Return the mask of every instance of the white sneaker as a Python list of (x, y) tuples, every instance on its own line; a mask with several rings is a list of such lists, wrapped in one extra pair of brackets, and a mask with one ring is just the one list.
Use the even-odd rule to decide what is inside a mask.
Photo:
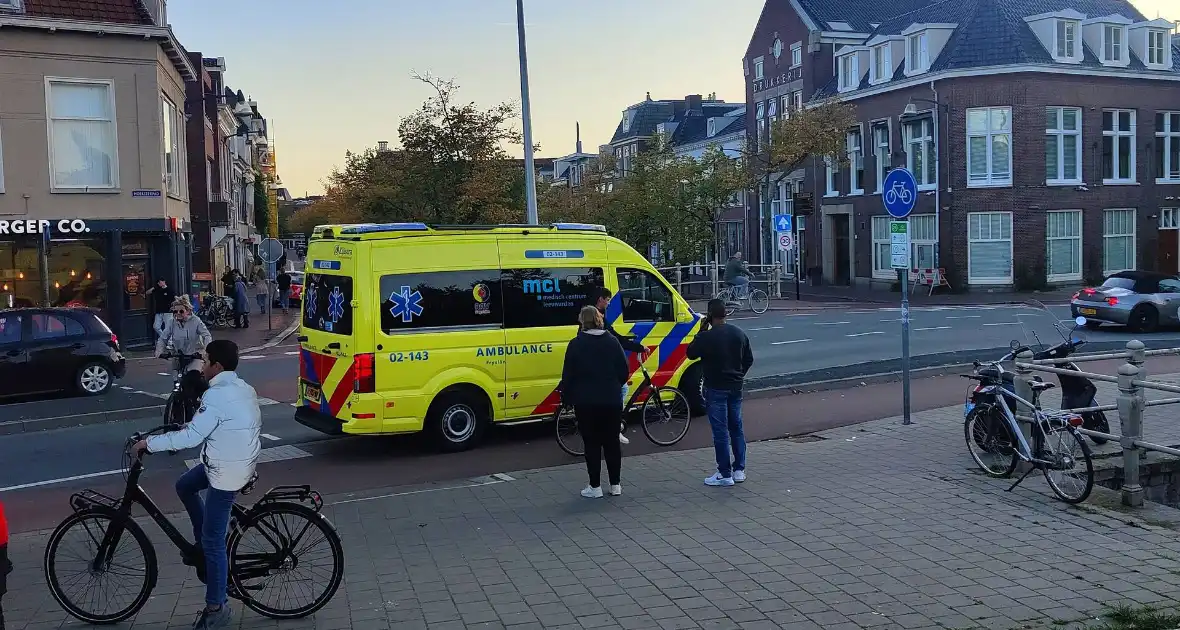
[(704, 480), (704, 484), (710, 486), (733, 486), (735, 482), (733, 477), (722, 477), (720, 473), (718, 472)]
[(620, 496), (622, 493), (621, 485), (617, 484), (609, 486), (608, 494), (611, 496)]
[(588, 486), (581, 491), (581, 496), (585, 498), (603, 498), (603, 493), (601, 487), (592, 487)]
[(619, 440), (620, 444), (626, 445), (630, 445), (630, 441), (624, 434), (620, 433), (619, 436)]
[(744, 470), (734, 470), (732, 474), (733, 481), (737, 483), (742, 483), (746, 481), (746, 474)]

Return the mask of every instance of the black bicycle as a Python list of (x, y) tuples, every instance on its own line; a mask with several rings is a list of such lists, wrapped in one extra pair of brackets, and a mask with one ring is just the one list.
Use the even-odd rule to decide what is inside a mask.
[[(133, 506), (140, 505), (180, 552), (185, 564), (196, 567), (200, 581), (206, 581), (204, 562), (198, 547), (187, 540), (168, 520), (139, 484), (144, 468), (141, 458), (125, 453), (127, 490), (119, 500), (88, 489), (70, 496), (72, 512), (50, 535), (44, 558), (44, 571), (52, 596), (71, 616), (90, 624), (112, 624), (131, 618), (146, 604), (157, 582), (158, 570), (155, 548), (132, 514)], [(327, 604), (339, 588), (344, 572), (344, 555), (339, 534), (322, 512), (323, 498), (308, 485), (273, 487), (249, 508), (234, 503), (227, 538), (229, 564), (228, 595), (260, 614), (273, 619), (295, 619), (310, 615)], [(138, 433), (128, 439), (127, 447), (144, 438), (179, 428), (174, 426), (160, 426), (146, 433)], [(283, 604), (272, 600), (286, 595), (305, 596), (303, 603)], [(257, 474), (239, 494), (250, 494), (257, 480)], [(70, 542), (76, 538), (84, 549), (74, 552)], [(325, 569), (316, 570), (317, 561), (326, 558)], [(315, 550), (323, 542), (327, 549)]]
[[(632, 393), (624, 407), (628, 413), (641, 401), (642, 427), (645, 435), (653, 443), (660, 446), (676, 445), (687, 433), (691, 419), (691, 409), (687, 397), (675, 387), (654, 385), (650, 374), (645, 366), (640, 364), (644, 380)], [(579, 431), (573, 407), (562, 402), (552, 416), (556, 429), (557, 442), (564, 451), (573, 456), (582, 456), (585, 452), (584, 441)]]
[(187, 376), (187, 367), (192, 361), (204, 358), (199, 354), (174, 354), (166, 353), (160, 357), (173, 360), (174, 379), (173, 388), (166, 401), (164, 409), (164, 424), (182, 425), (192, 420), (196, 412), (200, 396), (208, 385), (203, 382), (203, 378)]
[(232, 324), (234, 317), (232, 305), (228, 297), (210, 294), (203, 300), (203, 306), (198, 315), (208, 327), (217, 328), (227, 328)]

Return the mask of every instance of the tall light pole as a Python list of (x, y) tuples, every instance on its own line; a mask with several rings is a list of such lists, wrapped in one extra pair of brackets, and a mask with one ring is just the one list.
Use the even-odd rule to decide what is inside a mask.
[(518, 45), (521, 85), (525, 174), (526, 198), (526, 223), (531, 224), (539, 224), (538, 216), (531, 122), (525, 29), (525, 24), (523, 0), (517, 0), (517, 11)]

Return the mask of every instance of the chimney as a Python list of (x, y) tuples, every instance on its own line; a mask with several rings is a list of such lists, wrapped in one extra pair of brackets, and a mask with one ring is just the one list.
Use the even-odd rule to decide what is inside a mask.
[(698, 93), (697, 95), (689, 95), (685, 97), (686, 112), (690, 115), (703, 115), (702, 98)]
[(576, 121), (576, 153), (581, 155), (582, 151), (582, 142), (580, 136), (580, 123)]
[(167, 20), (167, 4), (166, 0), (146, 0), (143, 4), (145, 9), (148, 11), (155, 26), (163, 27), (168, 25)]
[(378, 141), (378, 152), (385, 152), (389, 151), (389, 145), (388, 141)]

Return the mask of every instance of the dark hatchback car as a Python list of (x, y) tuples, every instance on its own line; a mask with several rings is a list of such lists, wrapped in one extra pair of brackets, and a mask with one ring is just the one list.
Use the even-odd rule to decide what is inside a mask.
[(126, 373), (126, 362), (116, 336), (94, 310), (83, 308), (22, 308), (0, 311), (0, 397), (63, 391), (72, 391), (89, 396), (100, 395), (110, 390), (116, 380)]

